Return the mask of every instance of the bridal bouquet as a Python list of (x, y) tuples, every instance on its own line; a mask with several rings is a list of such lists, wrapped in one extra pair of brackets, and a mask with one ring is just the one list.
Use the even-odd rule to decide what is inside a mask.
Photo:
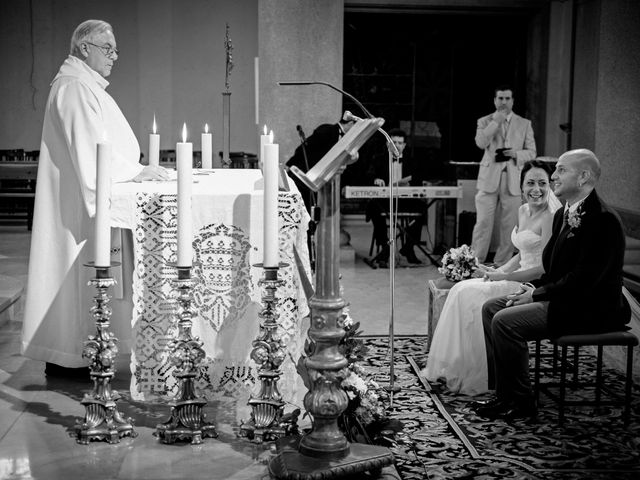
[(473, 273), (478, 267), (478, 261), (473, 251), (468, 245), (464, 244), (457, 248), (452, 248), (443, 255), (442, 260), (442, 266), (437, 270), (441, 273), (449, 280), (453, 282), (457, 282), (466, 279), (471, 278)]

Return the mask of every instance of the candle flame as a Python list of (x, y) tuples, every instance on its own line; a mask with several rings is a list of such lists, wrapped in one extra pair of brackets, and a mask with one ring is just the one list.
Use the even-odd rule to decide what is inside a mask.
[(154, 113), (153, 122), (153, 134), (156, 134), (157, 132), (156, 117)]
[(182, 137), (183, 143), (186, 143), (187, 136), (186, 123), (186, 121), (183, 125), (182, 133)]
[(265, 136), (266, 134), (267, 136), (268, 131), (267, 133), (267, 127), (265, 123), (263, 130)]
[(269, 143), (273, 144), (274, 138), (274, 134), (272, 129), (269, 133)]
[(208, 123), (205, 123), (205, 133), (209, 133), (209, 130)]

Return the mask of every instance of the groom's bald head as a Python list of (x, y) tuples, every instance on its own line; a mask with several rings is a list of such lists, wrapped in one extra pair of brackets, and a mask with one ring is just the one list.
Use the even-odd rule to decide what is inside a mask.
[(577, 171), (589, 171), (589, 179), (585, 182), (594, 185), (595, 185), (600, 177), (601, 171), (600, 162), (593, 152), (587, 149), (574, 149), (563, 154), (560, 159), (564, 158), (572, 164)]

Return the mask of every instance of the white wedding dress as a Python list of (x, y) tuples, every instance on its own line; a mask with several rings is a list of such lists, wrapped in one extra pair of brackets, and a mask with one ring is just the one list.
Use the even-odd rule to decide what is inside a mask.
[[(471, 395), (475, 395), (486, 392), (488, 388), (487, 364), (482, 317), (482, 306), (489, 299), (513, 293), (519, 289), (519, 282), (511, 281), (486, 281), (480, 278), (474, 278), (457, 283), (451, 288), (444, 305), (431, 344), (426, 368), (422, 370), (421, 375), (432, 381), (444, 378), (449, 391)], [(529, 230), (517, 231), (517, 225), (511, 234), (511, 240), (520, 253), (520, 270), (526, 270), (541, 265), (543, 245), (541, 236)]]

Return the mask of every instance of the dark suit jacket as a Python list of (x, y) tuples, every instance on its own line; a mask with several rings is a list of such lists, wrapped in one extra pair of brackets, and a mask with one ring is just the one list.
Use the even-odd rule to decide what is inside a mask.
[[(374, 156), (371, 161), (371, 165), (367, 175), (369, 185), (373, 185), (373, 181), (377, 178), (381, 179), (385, 181), (385, 185), (389, 186), (389, 176), (388, 153), (386, 152)], [(411, 175), (410, 185), (416, 186), (421, 186), (424, 178), (416, 167), (416, 163), (409, 157), (405, 155), (401, 158), (402, 168), (402, 178)]]
[(564, 209), (559, 209), (555, 214), (551, 237), (543, 252), (543, 264), (545, 271), (542, 277), (532, 283), (537, 287), (533, 293), (534, 301), (549, 301), (548, 324), (552, 335), (579, 334), (626, 330), (625, 326), (630, 320), (630, 308), (622, 293), (622, 271), (625, 246), (625, 238), (620, 220), (617, 214), (601, 200), (594, 190), (584, 201), (580, 209), (582, 213), (579, 227), (562, 229)]

